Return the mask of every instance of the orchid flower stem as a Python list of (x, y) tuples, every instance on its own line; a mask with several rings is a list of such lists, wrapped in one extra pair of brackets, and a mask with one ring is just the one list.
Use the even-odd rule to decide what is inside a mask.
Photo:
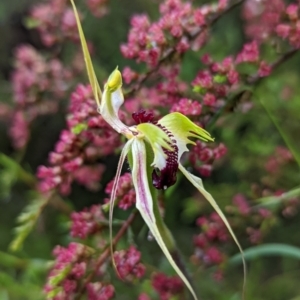
[(296, 149), (295, 149), (294, 145), (291, 141), (290, 139), (279, 124), (279, 123), (276, 118), (273, 114), (271, 110), (268, 106), (263, 99), (260, 98), (260, 102), (263, 107), (265, 110), (268, 116), (273, 123), (288, 148), (291, 152), (294, 158), (297, 163), (299, 168), (300, 168), (300, 154), (298, 150)]
[[(95, 267), (93, 271), (86, 279), (82, 285), (75, 300), (79, 300), (83, 294), (85, 290), (87, 283), (91, 282), (93, 278), (94, 277), (101, 266), (103, 264), (111, 258), (110, 245), (108, 245), (104, 250), (98, 259), (95, 265)], [(114, 238), (112, 242), (112, 246), (114, 247), (119, 241), (127, 231), (135, 219), (138, 214), (137, 215), (137, 210), (134, 210), (123, 224), (122, 226)]]

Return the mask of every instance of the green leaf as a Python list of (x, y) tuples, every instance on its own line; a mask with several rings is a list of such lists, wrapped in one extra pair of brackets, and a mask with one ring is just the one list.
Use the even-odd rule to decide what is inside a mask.
[(0, 172), (0, 195), (4, 197), (5, 197), (9, 196), (12, 186), (19, 180), (20, 180), (30, 185), (31, 185), (35, 184), (35, 180), (34, 176), (23, 169), (18, 162), (6, 155), (2, 153), (0, 153), (0, 164), (3, 168)]
[(33, 29), (39, 27), (41, 24), (41, 22), (37, 19), (29, 17), (27, 17), (23, 20), (25, 21), (23, 22), (25, 27), (28, 29)]
[(15, 236), (9, 247), (11, 251), (17, 251), (21, 249), (24, 241), (29, 234), (33, 229), (35, 225), (45, 206), (48, 204), (49, 198), (47, 199), (42, 198), (40, 195), (36, 195), (36, 199), (31, 201), (24, 209), (22, 213), (18, 216), (17, 220), (18, 226), (14, 229), (15, 233)]
[(214, 82), (218, 83), (222, 83), (226, 82), (227, 78), (225, 75), (215, 75), (213, 78)]
[(72, 127), (71, 131), (76, 135), (80, 134), (80, 133), (88, 128), (87, 124), (83, 123), (78, 123), (80, 124), (77, 124), (73, 127)]
[[(31, 283), (27, 282), (17, 281), (15, 277), (13, 277), (6, 272), (1, 272), (0, 270), (0, 289), (4, 289), (8, 294), (10, 296), (9, 299), (28, 299), (32, 300), (43, 299), (42, 294), (40, 287)], [(4, 298), (0, 298), (1, 300)]]
[[(300, 260), (300, 248), (293, 246), (285, 244), (273, 243), (275, 244), (268, 244), (260, 245), (253, 247), (244, 250), (244, 258), (246, 261), (250, 261), (258, 258), (266, 256), (266, 257), (273, 256), (280, 256), (287, 257), (295, 259)], [(229, 259), (229, 264), (235, 265), (240, 263), (242, 262), (242, 258), (241, 254), (237, 254), (235, 255)]]
[(281, 196), (273, 196), (263, 197), (255, 200), (255, 202), (260, 203), (256, 206), (270, 207), (274, 207), (277, 208), (278, 204), (279, 206), (283, 201), (296, 197), (300, 196), (300, 187), (297, 187), (293, 189), (280, 195)]
[(260, 102), (272, 122), (277, 129), (279, 133), (284, 141), (286, 145), (291, 152), (294, 158), (298, 165), (299, 168), (300, 166), (300, 153), (298, 149), (297, 150), (293, 141), (284, 130), (282, 126), (279, 123), (277, 119), (270, 108), (269, 109), (269, 104), (267, 104), (260, 96), (259, 98)]

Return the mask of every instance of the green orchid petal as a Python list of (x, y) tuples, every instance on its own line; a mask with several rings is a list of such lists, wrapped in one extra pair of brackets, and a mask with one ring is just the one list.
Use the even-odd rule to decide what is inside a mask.
[(110, 245), (111, 255), (114, 267), (117, 271), (113, 257), (113, 253), (112, 234), (112, 226), (113, 212), (116, 195), (118, 184), (119, 181), (122, 168), (128, 153), (130, 150), (133, 141), (132, 139), (127, 142), (122, 150), (118, 164), (117, 171), (115, 176), (114, 183), (112, 189), (109, 206), (109, 229)]
[(120, 71), (116, 68), (109, 77), (108, 81), (105, 85), (104, 90), (102, 97), (101, 104), (99, 111), (108, 124), (109, 124), (119, 133), (123, 134), (129, 138), (132, 137), (132, 133), (129, 128), (129, 127), (124, 124), (119, 118), (118, 113), (119, 109), (124, 102), (124, 99), (121, 87), (122, 87), (122, 77)]
[(174, 149), (170, 146), (171, 142), (171, 140), (165, 132), (161, 129), (155, 125), (150, 123), (143, 123), (136, 126), (136, 127), (139, 132), (144, 134), (145, 138), (149, 143), (151, 146), (154, 153), (154, 160), (152, 164), (151, 165), (161, 170), (162, 169), (166, 166), (166, 159), (167, 157), (162, 148), (164, 148), (170, 151), (174, 151)]
[(98, 107), (100, 107), (100, 99), (102, 95), (102, 93), (96, 76), (95, 73), (90, 55), (85, 37), (81, 24), (78, 12), (75, 4), (73, 0), (70, 0), (72, 5), (77, 25), (81, 44), (84, 57), (85, 64), (90, 84), (91, 84), (92, 90)]
[(180, 269), (177, 265), (172, 256), (170, 252), (170, 246), (175, 243), (168, 238), (168, 242), (163, 239), (165, 238), (169, 237), (169, 233), (166, 229), (165, 226), (161, 226), (162, 222), (157, 219), (158, 215), (154, 211), (158, 212), (158, 209), (155, 209), (155, 204), (153, 201), (152, 195), (150, 190), (147, 172), (147, 156), (145, 143), (141, 140), (137, 138), (134, 138), (131, 151), (132, 157), (132, 178), (136, 193), (136, 206), (145, 222), (149, 228), (153, 236), (162, 250), (168, 260), (176, 272), (180, 277), (188, 288), (192, 294), (195, 300), (197, 300), (197, 297), (191, 285), (188, 280)]
[(178, 161), (184, 152), (189, 151), (186, 145), (189, 144), (195, 144), (195, 142), (190, 139), (191, 137), (201, 139), (205, 141), (214, 141), (214, 140), (207, 131), (200, 127), (195, 124), (185, 116), (178, 112), (174, 112), (167, 115), (158, 121), (158, 123), (165, 127), (171, 132), (176, 140), (178, 148)]
[(210, 193), (207, 192), (204, 187), (201, 178), (198, 177), (193, 175), (189, 172), (180, 164), (179, 165), (179, 169), (192, 184), (205, 198), (211, 205), (213, 207), (224, 223), (233, 239), (238, 247), (242, 257), (244, 273), (244, 279), (243, 292), (245, 291), (246, 275), (246, 266), (243, 249), (242, 248), (231, 227), (226, 217), (215, 200)]

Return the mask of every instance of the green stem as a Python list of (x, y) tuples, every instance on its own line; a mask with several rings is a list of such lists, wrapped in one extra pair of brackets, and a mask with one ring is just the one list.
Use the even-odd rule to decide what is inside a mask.
[(268, 107), (262, 99), (260, 97), (260, 102), (269, 117), (277, 129), (285, 143), (287, 147), (288, 147), (297, 163), (300, 169), (300, 152), (296, 150), (293, 144), (282, 129), (281, 125), (280, 127), (276, 119), (269, 108)]

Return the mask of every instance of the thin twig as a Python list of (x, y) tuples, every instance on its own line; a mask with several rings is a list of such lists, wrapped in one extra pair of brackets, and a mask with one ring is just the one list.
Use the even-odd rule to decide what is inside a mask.
[[(274, 62), (270, 65), (272, 72), (280, 66), (285, 62), (294, 56), (299, 50), (300, 49), (291, 49), (282, 55)], [(246, 81), (248, 84), (254, 84), (264, 79), (266, 77), (261, 77), (258, 73), (253, 76), (249, 77)]]
[[(208, 122), (205, 127), (210, 131), (222, 114), (223, 116), (223, 112), (230, 110), (231, 107), (235, 106), (235, 104), (240, 102), (243, 101), (247, 101), (251, 97), (253, 93), (249, 90), (243, 90), (236, 96), (230, 99), (228, 99), (224, 106), (221, 107), (212, 117)], [(299, 52), (299, 50), (297, 49), (291, 49), (282, 55), (275, 61), (270, 65), (272, 72), (288, 60), (292, 58), (295, 54)], [(254, 74), (256, 75), (250, 76), (244, 81), (248, 84), (253, 86), (257, 85), (267, 77), (261, 77), (258, 73)]]
[[(80, 299), (80, 298), (85, 290), (87, 283), (89, 283), (93, 278), (96, 275), (97, 271), (105, 261), (109, 258), (110, 254), (110, 248), (111, 247), (107, 246), (98, 259), (95, 265), (93, 272), (87, 277), (78, 293), (76, 297), (76, 299)], [(125, 233), (132, 223), (136, 217), (137, 216), (137, 212), (135, 209), (135, 211), (131, 213), (127, 220), (125, 221), (113, 240), (112, 242), (113, 246), (114, 247)]]
[[(137, 92), (141, 87), (146, 80), (154, 73), (157, 71), (164, 62), (172, 58), (177, 52), (175, 47), (171, 47), (166, 50), (164, 54), (159, 60), (156, 66), (149, 70), (144, 74), (140, 76), (139, 80), (136, 83), (132, 89), (128, 90), (125, 94), (127, 96), (131, 96)], [(187, 35), (187, 37), (190, 42), (196, 39), (199, 35), (207, 30), (213, 25), (222, 17), (231, 11), (236, 7), (244, 2), (246, 0), (239, 0), (235, 1), (223, 11), (214, 15), (205, 25), (199, 28), (196, 32), (191, 35)]]

